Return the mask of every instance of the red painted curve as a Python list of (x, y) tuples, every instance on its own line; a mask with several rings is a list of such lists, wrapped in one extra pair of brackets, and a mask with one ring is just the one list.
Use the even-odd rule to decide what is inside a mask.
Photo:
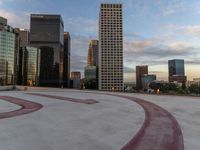
[(38, 103), (33, 102), (18, 98), (7, 96), (0, 96), (0, 99), (20, 106), (22, 107), (20, 109), (8, 112), (6, 112), (0, 113), (0, 119), (9, 118), (18, 116), (26, 114), (31, 113), (40, 109), (44, 106)]
[(167, 111), (161, 107), (157, 105), (147, 101), (141, 99), (128, 96), (123, 96), (119, 95), (107, 94), (110, 95), (115, 96), (127, 99), (133, 101), (137, 103), (144, 109), (145, 113), (145, 119), (143, 124), (141, 128), (138, 132), (121, 150), (184, 150), (184, 145), (182, 132), (180, 127), (178, 123), (174, 117)]
[(53, 99), (57, 99), (66, 101), (78, 103), (87, 104), (91, 104), (100, 103), (98, 101), (91, 99), (83, 99), (85, 100), (79, 99), (71, 98), (59, 96), (45, 94), (37, 93), (28, 93), (26, 94), (37, 96), (45, 97)]
[(137, 133), (121, 150), (184, 150), (184, 145), (182, 132), (180, 127), (177, 121), (173, 115), (166, 110), (159, 106), (155, 104), (142, 99), (137, 98), (128, 96), (124, 96), (115, 94), (91, 92), (83, 92), (86, 93), (101, 94), (119, 97), (122, 98), (138, 103), (144, 110), (145, 112), (145, 119), (143, 124), (139, 131)]

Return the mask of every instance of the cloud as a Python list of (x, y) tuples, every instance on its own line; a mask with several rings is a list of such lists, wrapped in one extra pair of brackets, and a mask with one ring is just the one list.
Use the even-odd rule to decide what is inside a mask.
[(124, 73), (135, 73), (135, 69), (125, 66), (124, 67)]
[(8, 11), (1, 9), (0, 12), (0, 16), (1, 16), (7, 19), (8, 20), (8, 24), (15, 28), (15, 27), (20, 28), (27, 28), (25, 29), (29, 28), (29, 17), (30, 17), (27, 13), (23, 12), (25, 13), (19, 13)]
[(71, 33), (88, 34), (91, 36), (96, 36), (96, 33), (98, 33), (98, 22), (99, 21), (88, 18), (79, 17), (77, 18), (64, 18), (65, 29), (66, 31), (70, 30)]
[(135, 49), (135, 51), (146, 48), (147, 47), (149, 47), (153, 45), (153, 41), (151, 40), (145, 40), (137, 41), (139, 40), (135, 40), (133, 41), (128, 41), (124, 42), (125, 48), (130, 51), (134, 51)]
[(86, 58), (83, 56), (77, 54), (73, 54), (72, 56), (71, 54), (71, 71), (81, 71), (82, 72), (86, 64)]
[(190, 26), (182, 27), (187, 31), (185, 31), (187, 35), (189, 35), (195, 37), (199, 37), (200, 35), (200, 25), (194, 25)]
[(170, 43), (162, 43), (161, 45), (160, 41), (156, 41), (155, 39), (148, 39), (150, 40), (132, 41), (126, 41), (124, 45), (124, 59), (126, 64), (135, 63), (135, 65), (141, 64), (154, 65), (166, 64), (168, 59), (173, 59), (177, 58), (188, 59), (188, 60), (193, 58), (196, 56), (198, 56), (198, 51), (199, 47), (191, 46), (186, 42), (180, 41), (174, 41)]
[(195, 38), (200, 36), (200, 24), (190, 25), (185, 25), (171, 24), (167, 24), (169, 25), (165, 25), (161, 27), (161, 30), (163, 30), (169, 33), (171, 33), (171, 35), (173, 35), (185, 37), (189, 36), (191, 38), (189, 39), (194, 38)]
[(193, 65), (200, 65), (200, 60), (199, 59), (195, 59), (193, 60), (189, 60), (185, 61), (186, 64)]

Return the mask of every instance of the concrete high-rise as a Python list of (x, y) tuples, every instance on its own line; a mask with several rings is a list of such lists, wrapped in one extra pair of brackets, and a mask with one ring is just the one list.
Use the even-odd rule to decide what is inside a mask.
[(99, 71), (99, 90), (112, 91), (123, 91), (123, 33), (122, 8), (122, 4), (107, 4), (103, 3), (100, 7), (99, 22)]
[(71, 44), (71, 40), (69, 32), (65, 32), (64, 35), (64, 44), (63, 59), (63, 87), (68, 88), (70, 87), (70, 54)]
[(136, 88), (139, 90), (143, 89), (142, 88), (142, 76), (146, 74), (148, 74), (148, 66), (136, 66)]
[(172, 59), (174, 60), (169, 60), (168, 63), (169, 79), (169, 82), (176, 82), (185, 83), (187, 79), (187, 77), (185, 75), (184, 60), (182, 59)]
[(30, 46), (35, 47), (40, 49), (41, 53), (41, 57), (40, 61), (41, 63), (40, 67), (39, 86), (48, 86), (55, 87), (62, 86), (63, 82), (63, 60), (62, 53), (63, 55), (64, 29), (64, 25), (62, 19), (60, 15), (56, 15), (36, 14), (31, 14), (30, 33)]
[(20, 47), (24, 47), (29, 45), (29, 30), (25, 29), (19, 29), (20, 45)]

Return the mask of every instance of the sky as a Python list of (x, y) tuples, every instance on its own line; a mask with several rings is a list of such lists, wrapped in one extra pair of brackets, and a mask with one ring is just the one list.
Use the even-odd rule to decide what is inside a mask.
[(0, 16), (4, 17), (8, 19), (8, 24), (12, 26), (26, 29), (30, 29), (30, 13), (60, 14), (64, 21), (65, 30), (71, 33), (71, 71), (81, 71), (82, 75), (84, 74), (84, 67), (86, 64), (89, 41), (92, 39), (98, 39), (98, 20), (100, 3), (123, 3), (123, 17), (124, 53), (124, 82), (135, 82), (135, 71), (136, 65), (149, 65), (149, 74), (156, 74), (158, 80), (168, 80), (168, 60), (173, 59), (185, 59), (185, 72), (189, 81), (200, 76), (200, 0), (0, 0)]

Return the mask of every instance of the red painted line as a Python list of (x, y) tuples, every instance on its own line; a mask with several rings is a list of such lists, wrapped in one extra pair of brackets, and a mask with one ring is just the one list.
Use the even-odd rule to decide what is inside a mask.
[(98, 101), (91, 99), (83, 99), (85, 100), (81, 99), (79, 99), (64, 97), (60, 96), (50, 95), (38, 93), (28, 93), (26, 94), (38, 96), (45, 97), (53, 99), (57, 99), (66, 101), (78, 103), (87, 104), (91, 104), (100, 103)]
[(110, 94), (106, 94), (109, 95), (115, 96), (127, 99), (133, 101), (137, 103), (144, 109), (145, 113), (145, 120), (141, 128), (138, 132), (130, 141), (130, 142), (125, 145), (121, 150), (184, 150), (184, 145), (182, 132), (180, 127), (178, 123), (174, 117), (167, 111), (159, 106), (150, 102), (140, 99), (132, 97)]
[(41, 104), (33, 102), (18, 98), (7, 96), (0, 96), (0, 99), (6, 101), (7, 101), (14, 104), (21, 106), (21, 108), (20, 109), (8, 112), (6, 112), (0, 113), (0, 119), (9, 118), (18, 116), (26, 114), (31, 113), (40, 109), (43, 107)]

